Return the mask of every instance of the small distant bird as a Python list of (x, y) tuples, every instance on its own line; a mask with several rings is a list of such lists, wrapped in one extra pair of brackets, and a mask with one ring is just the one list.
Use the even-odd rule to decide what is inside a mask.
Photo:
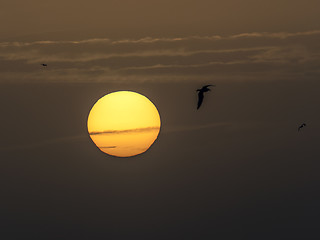
[(47, 64), (43, 64), (45, 63), (41, 64), (42, 66), (47, 67)]
[(204, 92), (207, 92), (212, 90), (207, 87), (212, 86), (216, 86), (214, 85), (206, 85), (204, 86), (200, 89), (195, 90), (198, 91), (199, 91), (198, 96), (198, 100), (197, 109), (199, 109), (203, 101), (204, 96)]
[(298, 131), (301, 131), (299, 130), (306, 126), (306, 123), (302, 123), (298, 128)]

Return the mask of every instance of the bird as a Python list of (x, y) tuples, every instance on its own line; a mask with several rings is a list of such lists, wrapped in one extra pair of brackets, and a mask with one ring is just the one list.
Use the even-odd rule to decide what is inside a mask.
[(298, 131), (301, 131), (299, 130), (306, 126), (306, 123), (302, 123), (298, 128)]
[(206, 85), (204, 86), (200, 89), (195, 90), (199, 92), (198, 95), (198, 100), (197, 109), (199, 109), (203, 101), (204, 96), (204, 92), (207, 92), (212, 90), (207, 87), (212, 86), (216, 86), (214, 85)]
[(41, 64), (42, 66), (47, 67), (47, 64), (43, 64), (45, 63)]

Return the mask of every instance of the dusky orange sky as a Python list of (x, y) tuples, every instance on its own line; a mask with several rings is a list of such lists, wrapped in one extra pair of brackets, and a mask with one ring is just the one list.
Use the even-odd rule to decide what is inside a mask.
[[(112, 239), (116, 240), (151, 239), (319, 239), (319, 152), (320, 121), (319, 106), (320, 28), (319, 1), (282, 0), (274, 1), (256, 0), (144, 1), (97, 1), (25, 1), (11, 0), (0, 3), (0, 80), (1, 138), (0, 142), (1, 224), (0, 238), (8, 240), (23, 239)], [(94, 103), (104, 95), (119, 90), (135, 91), (147, 97), (156, 105), (161, 117), (161, 131), (155, 144), (143, 155), (121, 160), (101, 153), (91, 141), (86, 128), (87, 117)], [(197, 89), (206, 84), (216, 84), (211, 92), (206, 93), (202, 107), (196, 111)], [(298, 126), (304, 122), (308, 125), (298, 132)]]

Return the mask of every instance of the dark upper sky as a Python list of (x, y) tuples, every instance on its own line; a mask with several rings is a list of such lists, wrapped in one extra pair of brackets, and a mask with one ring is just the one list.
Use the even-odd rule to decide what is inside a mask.
[[(319, 106), (320, 28), (319, 1), (263, 1), (252, 0), (198, 1), (126, 1), (19, 1), (13, 0), (0, 4), (0, 82), (1, 136), (0, 143), (1, 225), (0, 238), (8, 240), (25, 239), (234, 239), (319, 239), (319, 151), (320, 121)], [(157, 107), (161, 115), (162, 127), (159, 137), (149, 151), (142, 155), (126, 159), (110, 157), (100, 152), (91, 141), (86, 131), (86, 120), (91, 107), (102, 96), (115, 90), (132, 90), (147, 96)], [(197, 96), (195, 90), (205, 84), (217, 84), (211, 93), (206, 94), (202, 107), (196, 111)], [(303, 121), (308, 125), (298, 133), (297, 128)]]
[(1, 2), (0, 17), (0, 32), (1, 38), (14, 38), (18, 36), (51, 33), (58, 38), (57, 34), (71, 35), (77, 33), (86, 36), (90, 33), (109, 36), (113, 34), (131, 37), (134, 33), (144, 36), (152, 34), (163, 36), (173, 35), (216, 34), (229, 34), (258, 31), (295, 31), (319, 29), (320, 24), (318, 10), (320, 4), (318, 0), (310, 0), (306, 1), (298, 0), (244, 0), (240, 1), (234, 0), (164, 0), (160, 1), (154, 0), (110, 0), (106, 1), (100, 0), (93, 0), (89, 1), (83, 0), (59, 0), (47, 2), (40, 0), (32, 0), (26, 1), (13, 0)]

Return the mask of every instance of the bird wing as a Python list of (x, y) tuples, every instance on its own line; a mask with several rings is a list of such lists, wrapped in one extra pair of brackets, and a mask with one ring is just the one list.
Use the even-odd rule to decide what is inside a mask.
[(202, 91), (199, 91), (198, 96), (198, 100), (197, 109), (199, 109), (203, 101), (204, 95)]
[(299, 130), (305, 126), (307, 125), (304, 123), (302, 124), (298, 127), (298, 131), (301, 131)]
[(202, 87), (205, 88), (206, 88), (210, 86), (216, 86), (214, 85), (206, 85)]

